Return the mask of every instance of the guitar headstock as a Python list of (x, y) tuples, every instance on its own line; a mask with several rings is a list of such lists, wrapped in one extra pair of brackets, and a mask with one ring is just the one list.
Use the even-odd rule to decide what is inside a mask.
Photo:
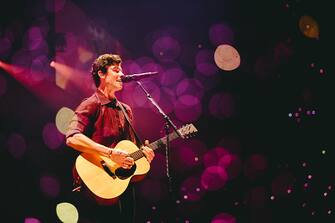
[(189, 138), (195, 135), (195, 134), (198, 130), (196, 128), (193, 124), (188, 124), (184, 125), (180, 128), (178, 130), (182, 137), (185, 138)]

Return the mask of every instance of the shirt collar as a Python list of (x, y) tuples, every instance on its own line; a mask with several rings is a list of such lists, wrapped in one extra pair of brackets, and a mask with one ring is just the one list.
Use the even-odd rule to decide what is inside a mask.
[(96, 94), (97, 97), (101, 104), (102, 105), (106, 105), (111, 104), (115, 106), (116, 104), (116, 98), (115, 98), (111, 100), (106, 97), (103, 93), (103, 92), (97, 89)]

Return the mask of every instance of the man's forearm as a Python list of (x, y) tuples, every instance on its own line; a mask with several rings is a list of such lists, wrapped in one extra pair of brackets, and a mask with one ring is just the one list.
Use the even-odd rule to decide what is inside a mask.
[(95, 142), (93, 140), (81, 133), (77, 133), (72, 136), (68, 138), (67, 137), (66, 143), (68, 146), (76, 150), (81, 152), (95, 154), (104, 156), (108, 157), (111, 153), (111, 149), (105, 146)]

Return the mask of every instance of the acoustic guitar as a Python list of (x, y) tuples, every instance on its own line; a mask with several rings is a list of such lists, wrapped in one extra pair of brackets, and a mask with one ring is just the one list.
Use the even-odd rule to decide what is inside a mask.
[[(120, 166), (107, 157), (85, 153), (81, 153), (77, 158), (75, 164), (75, 168), (82, 181), (94, 195), (103, 200), (117, 200), (117, 197), (121, 195), (125, 191), (128, 186), (130, 181), (133, 182), (143, 179), (150, 169), (150, 165), (141, 149), (140, 149), (132, 142), (128, 140), (123, 140), (118, 142), (115, 148), (128, 152), (131, 157), (135, 160), (135, 163), (131, 169), (125, 169)], [(193, 124), (188, 124), (178, 129), (178, 131), (182, 138), (188, 138), (198, 131)], [(166, 136), (150, 144), (149, 147), (155, 150), (167, 144), (167, 136)], [(179, 137), (179, 133), (173, 132), (168, 135), (170, 141)]]

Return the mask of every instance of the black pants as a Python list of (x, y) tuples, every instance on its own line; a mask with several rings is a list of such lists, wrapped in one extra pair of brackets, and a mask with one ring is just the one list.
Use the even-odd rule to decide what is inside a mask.
[(120, 195), (117, 202), (114, 204), (105, 205), (107, 204), (99, 204), (94, 198), (87, 188), (83, 188), (80, 192), (72, 192), (75, 193), (73, 197), (74, 203), (78, 209), (79, 215), (79, 219), (78, 223), (103, 223), (114, 222), (135, 223), (135, 210), (136, 206), (135, 193), (135, 189), (133, 185), (129, 184), (125, 192)]

